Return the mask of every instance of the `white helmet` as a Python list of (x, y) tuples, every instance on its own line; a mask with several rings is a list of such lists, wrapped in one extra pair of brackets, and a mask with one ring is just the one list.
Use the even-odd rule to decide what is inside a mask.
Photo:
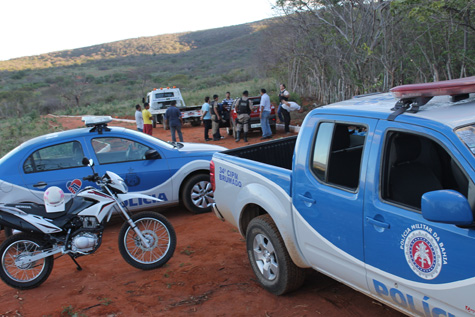
[(47, 189), (44, 194), (44, 200), (47, 214), (48, 213), (61, 212), (65, 210), (65, 205), (64, 200), (65, 196), (63, 190), (58, 187), (54, 186), (52, 186)]

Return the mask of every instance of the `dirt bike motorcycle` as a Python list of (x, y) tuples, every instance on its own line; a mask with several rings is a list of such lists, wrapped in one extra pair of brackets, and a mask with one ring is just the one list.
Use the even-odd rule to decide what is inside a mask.
[(55, 254), (69, 255), (76, 265), (78, 270), (82, 269), (76, 260), (77, 257), (92, 254), (100, 247), (105, 224), (110, 220), (112, 214), (117, 211), (127, 220), (120, 229), (118, 242), (120, 253), (127, 263), (139, 269), (148, 270), (163, 266), (173, 255), (176, 245), (176, 234), (170, 222), (161, 214), (154, 212), (141, 212), (131, 216), (122, 202), (133, 198), (140, 198), (158, 202), (162, 200), (150, 196), (136, 193), (128, 194), (127, 186), (121, 177), (109, 170), (101, 177), (94, 171), (93, 161), (83, 158), (83, 164), (91, 166), (93, 174), (83, 178), (86, 181), (96, 182), (100, 189), (89, 186), (81, 190), (65, 204), (63, 195), (63, 210), (49, 200), (53, 195), (47, 196), (50, 188), (45, 191), (45, 205), (39, 205), (34, 203), (0, 204), (0, 224), (21, 232), (8, 237), (0, 247), (0, 277), (7, 285), (19, 289), (28, 289), (37, 287), (47, 280), (52, 270)]

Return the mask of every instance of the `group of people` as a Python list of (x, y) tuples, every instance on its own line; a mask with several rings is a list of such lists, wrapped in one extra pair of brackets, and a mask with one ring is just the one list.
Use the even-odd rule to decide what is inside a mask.
[[(233, 100), (230, 95), (230, 92), (226, 92), (226, 98), (219, 104), (218, 100), (219, 96), (215, 94), (210, 102), (210, 96), (204, 97), (204, 103), (201, 108), (201, 117), (204, 127), (204, 137), (205, 141), (217, 141), (224, 138), (220, 133), (220, 124), (231, 118), (224, 118), (227, 112), (228, 114), (234, 108), (237, 114), (236, 127), (236, 137), (235, 141), (238, 142), (243, 138), (245, 142), (248, 142), (247, 136), (249, 129), (250, 116), (254, 108), (252, 102), (249, 98), (249, 94), (247, 90), (242, 93), (241, 99)], [(284, 123), (284, 129), (286, 133), (290, 133), (290, 111), (301, 110), (300, 106), (294, 102), (289, 101), (289, 94), (284, 84), (280, 84), (279, 101), (279, 105), (277, 113), (280, 122)], [(260, 110), (260, 120), (262, 132), (261, 140), (272, 138), (272, 132), (269, 121), (271, 112), (271, 104), (269, 95), (263, 87), (260, 91), (261, 98), (259, 106)], [(169, 126), (171, 131), (172, 141), (176, 143), (176, 132), (178, 135), (180, 142), (184, 142), (181, 127), (183, 123), (180, 110), (176, 106), (176, 101), (171, 101), (170, 107), (166, 111), (164, 118)], [(136, 111), (135, 116), (137, 124), (137, 130), (152, 135), (152, 115), (148, 110), (150, 105), (145, 102), (143, 111), (140, 105), (136, 105)], [(211, 129), (212, 138), (208, 137)]]
[(136, 106), (135, 118), (138, 131), (143, 132), (147, 134), (152, 135), (153, 128), (152, 125), (152, 116), (148, 109), (149, 109), (149, 104), (145, 102), (143, 111), (141, 107), (138, 103)]
[[(218, 101), (219, 96), (215, 94), (212, 101), (210, 103), (210, 96), (205, 96), (204, 103), (201, 108), (201, 120), (204, 126), (204, 135), (205, 141), (209, 141), (213, 140), (216, 141), (220, 140), (224, 138), (220, 133), (220, 124), (226, 121), (224, 117), (225, 113), (223, 107), (232, 107), (234, 100), (230, 96), (230, 92), (226, 92), (226, 98), (222, 100), (221, 108)], [(212, 131), (212, 140), (209, 136), (209, 132), (210, 128)]]
[[(181, 127), (183, 123), (181, 115), (181, 111), (176, 107), (176, 101), (172, 100), (169, 107), (165, 113), (164, 119), (170, 128), (173, 142), (176, 142), (176, 134), (177, 132), (180, 142), (183, 142), (183, 137)], [(136, 109), (135, 116), (137, 128), (138, 131), (143, 132), (147, 134), (152, 135), (152, 122), (153, 118), (149, 110), (149, 104), (145, 102), (144, 106), (144, 110), (142, 110), (140, 105), (136, 104)]]
[[(223, 122), (223, 113), (218, 105), (218, 95), (214, 95), (211, 103), (209, 96), (205, 97), (202, 107), (202, 119), (204, 126), (204, 135), (205, 141), (218, 140), (224, 138), (220, 135), (219, 128), (220, 122)], [(231, 105), (235, 108), (237, 114), (236, 125), (236, 137), (235, 141), (238, 142), (243, 138), (245, 142), (248, 142), (247, 137), (251, 115), (254, 107), (249, 97), (247, 90), (242, 93), (242, 97), (236, 100), (231, 99), (228, 91), (226, 97), (221, 103)], [(294, 102), (289, 101), (290, 94), (286, 89), (285, 84), (280, 84), (278, 115), (280, 121), (284, 123), (284, 128), (286, 133), (290, 133), (290, 111), (301, 110), (300, 106)], [(266, 89), (262, 88), (260, 91), (261, 98), (259, 106), (260, 110), (260, 120), (262, 132), (261, 140), (272, 138), (272, 132), (269, 121), (271, 113), (271, 101)], [(209, 136), (209, 129), (212, 129), (212, 140)]]

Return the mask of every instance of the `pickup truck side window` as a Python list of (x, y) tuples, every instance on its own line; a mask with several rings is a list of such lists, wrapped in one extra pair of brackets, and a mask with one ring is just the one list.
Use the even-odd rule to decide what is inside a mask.
[(366, 128), (360, 125), (356, 125), (325, 122), (320, 124), (314, 146), (312, 160), (312, 169), (316, 177), (323, 182), (344, 187), (353, 190), (357, 189), (359, 182), (361, 160), (366, 134)]
[(473, 124), (468, 126), (456, 129), (456, 131), (455, 131), (457, 135), (465, 144), (470, 150), (475, 157), (475, 124)]
[(92, 139), (92, 146), (100, 164), (104, 164), (125, 162), (145, 160), (145, 152), (151, 148), (138, 142), (127, 139), (114, 137), (101, 137)]
[(437, 142), (429, 138), (423, 136), (410, 133), (393, 131), (386, 134), (386, 139), (382, 178), (382, 198), (386, 200), (407, 206), (420, 210), (421, 206), (421, 197), (426, 192), (444, 189), (452, 189), (457, 191), (467, 197), (469, 188), (469, 180), (449, 153)]

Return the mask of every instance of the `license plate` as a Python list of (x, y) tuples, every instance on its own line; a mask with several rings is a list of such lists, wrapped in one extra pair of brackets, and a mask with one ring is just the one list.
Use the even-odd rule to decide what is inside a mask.
[(251, 128), (260, 128), (261, 126), (261, 124), (259, 123), (255, 123), (257, 124), (251, 124)]

